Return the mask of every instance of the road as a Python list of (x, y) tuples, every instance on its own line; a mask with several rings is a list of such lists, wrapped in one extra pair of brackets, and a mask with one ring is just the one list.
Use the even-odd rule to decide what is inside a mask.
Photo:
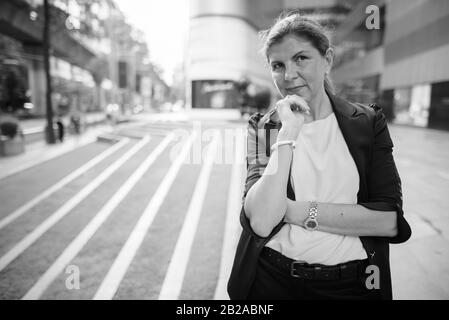
[[(239, 230), (238, 219), (245, 168), (245, 122), (220, 120), (191, 120), (180, 117), (149, 117), (104, 135), (99, 140), (82, 146), (34, 166), (0, 179), (0, 299), (226, 299), (225, 285)], [(399, 299), (449, 299), (449, 290), (445, 284), (449, 282), (449, 199), (449, 144), (449, 133), (431, 130), (391, 126), (391, 134), (395, 145), (394, 154), (403, 183), (404, 209), (413, 230), (413, 237), (405, 244), (391, 246), (391, 255), (394, 298)]]
[[(244, 172), (243, 138), (233, 139), (232, 134), (244, 134), (244, 126), (240, 124), (216, 125), (180, 121), (172, 123), (152, 122), (111, 133), (104, 139), (87, 145), (0, 180), (1, 207), (0, 214), (0, 299), (111, 299), (211, 299), (225, 293), (221, 283), (221, 292), (216, 295), (227, 224), (227, 208), (233, 205), (228, 198), (229, 191), (235, 195), (236, 187), (230, 188), (232, 178), (239, 186)], [(79, 289), (68, 289), (67, 281), (74, 275), (71, 270), (79, 271)], [(240, 202), (238, 193), (233, 199), (235, 208)], [(237, 140), (240, 147), (240, 155), (234, 154)], [(234, 219), (234, 228), (239, 223)], [(115, 142), (108, 141), (113, 136)]]

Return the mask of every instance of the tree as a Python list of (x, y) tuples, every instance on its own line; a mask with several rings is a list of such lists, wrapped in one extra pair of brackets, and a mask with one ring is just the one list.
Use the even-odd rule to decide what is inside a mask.
[[(43, 8), (44, 12), (43, 47), (44, 65), (46, 80), (46, 109), (47, 127), (46, 134), (48, 144), (54, 144), (56, 141), (53, 128), (53, 119), (52, 94), (50, 67), (50, 53), (51, 47), (50, 30), (50, 26), (54, 18), (55, 24), (61, 24), (61, 18), (64, 18), (64, 26), (62, 30), (67, 31), (67, 29), (82, 32), (89, 36), (99, 36), (99, 34), (92, 32), (95, 21), (98, 21), (93, 14), (92, 7), (95, 4), (99, 5), (100, 1), (68, 0), (71, 1), (76, 1), (81, 8), (83, 9), (79, 18), (79, 28), (74, 28), (73, 16), (57, 7), (50, 5), (50, 0), (44, 0), (44, 4)], [(62, 1), (59, 5), (64, 4)]]
[(45, 73), (46, 77), (46, 115), (47, 123), (46, 132), (47, 142), (50, 144), (54, 144), (56, 141), (53, 128), (53, 120), (52, 95), (51, 81), (50, 66), (50, 38), (49, 34), (50, 18), (50, 11), (49, 0), (44, 0), (44, 19), (43, 42), (44, 64)]

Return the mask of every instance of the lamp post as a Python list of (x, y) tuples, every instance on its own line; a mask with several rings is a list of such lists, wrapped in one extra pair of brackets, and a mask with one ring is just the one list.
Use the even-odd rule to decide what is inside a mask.
[(46, 117), (47, 121), (46, 132), (46, 139), (47, 143), (52, 144), (56, 143), (53, 127), (53, 119), (52, 96), (51, 76), (50, 71), (50, 36), (49, 32), (50, 22), (50, 15), (49, 0), (44, 0), (44, 20), (43, 41), (43, 45), (44, 65), (46, 81)]

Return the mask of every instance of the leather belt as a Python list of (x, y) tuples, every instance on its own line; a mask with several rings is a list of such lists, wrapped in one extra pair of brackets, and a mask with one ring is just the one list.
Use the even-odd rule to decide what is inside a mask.
[(285, 272), (296, 278), (320, 280), (334, 280), (351, 278), (355, 278), (365, 273), (366, 268), (368, 265), (368, 259), (362, 260), (356, 260), (336, 265), (330, 266), (318, 264), (309, 264), (303, 261), (299, 261), (288, 258), (277, 251), (267, 247), (264, 247), (261, 253), (261, 256), (271, 263), (277, 266)]

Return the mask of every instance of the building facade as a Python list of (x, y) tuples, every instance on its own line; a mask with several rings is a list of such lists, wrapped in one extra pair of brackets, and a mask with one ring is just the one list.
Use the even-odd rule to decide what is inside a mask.
[(269, 27), (283, 10), (301, 7), (306, 14), (311, 15), (320, 20), (335, 22), (342, 18), (341, 12), (346, 13), (346, 9), (342, 10), (336, 1), (298, 1), (276, 0), (211, 0), (207, 1), (199, 0), (190, 0), (190, 27), (186, 58), (187, 96), (188, 104), (193, 108), (234, 108), (238, 106), (240, 95), (238, 85), (243, 79), (249, 82), (252, 93), (269, 91), (275, 98), (277, 93), (272, 83), (269, 69), (265, 59), (260, 52), (261, 45), (259, 37), (259, 32)]
[(186, 62), (187, 106), (194, 108), (233, 108), (238, 106), (239, 95), (236, 83), (244, 78), (248, 79), (258, 88), (271, 87), (271, 82), (268, 71), (264, 66), (264, 59), (258, 52), (258, 33), (266, 23), (263, 23), (261, 7), (265, 6), (265, 10), (279, 11), (279, 4), (274, 1), (231, 0), (227, 1), (217, 0), (204, 1), (200, 0), (190, 0), (190, 23)]
[(188, 100), (193, 108), (202, 107), (236, 107), (237, 94), (234, 83), (244, 75), (257, 85), (270, 87), (275, 94), (265, 62), (258, 52), (260, 47), (258, 32), (268, 27), (283, 10), (300, 9), (303, 13), (320, 21), (329, 30), (336, 55), (331, 76), (338, 93), (350, 100), (366, 103), (378, 103), (391, 121), (401, 124), (441, 129), (449, 129), (449, 46), (449, 2), (445, 0), (265, 0), (226, 1), (222, 0), (191, 0), (190, 29), (186, 58), (187, 92)]
[[(137, 109), (154, 108), (169, 96), (168, 88), (155, 71), (148, 58), (148, 50), (144, 34), (126, 22), (126, 18), (113, 0), (94, 0), (90, 1), (70, 0), (50, 0), (50, 27), (51, 47), (50, 70), (52, 81), (52, 102), (54, 113), (61, 115), (73, 112), (107, 111), (108, 106), (118, 107), (122, 113)], [(43, 45), (42, 32), (44, 23), (43, 12), (43, 0), (8, 0), (0, 2), (0, 79), (0, 102), (2, 109), (11, 109), (12, 104), (23, 106), (25, 100), (29, 102), (19, 112), (25, 112), (30, 115), (41, 116), (46, 113), (46, 83), (43, 56)], [(9, 88), (14, 81), (20, 94), (14, 94), (18, 99), (11, 101), (12, 92)]]
[[(364, 102), (376, 102), (382, 107), (390, 120), (396, 123), (440, 129), (449, 129), (449, 63), (447, 59), (449, 55), (449, 2), (442, 0), (390, 0), (388, 1), (354, 1), (352, 9), (344, 23), (342, 23), (336, 31), (334, 43), (339, 50), (340, 57), (334, 69), (333, 76), (340, 90), (350, 98)], [(375, 5), (379, 10), (380, 23), (378, 28), (370, 29), (367, 25), (367, 20), (375, 11), (366, 10), (369, 5)]]

